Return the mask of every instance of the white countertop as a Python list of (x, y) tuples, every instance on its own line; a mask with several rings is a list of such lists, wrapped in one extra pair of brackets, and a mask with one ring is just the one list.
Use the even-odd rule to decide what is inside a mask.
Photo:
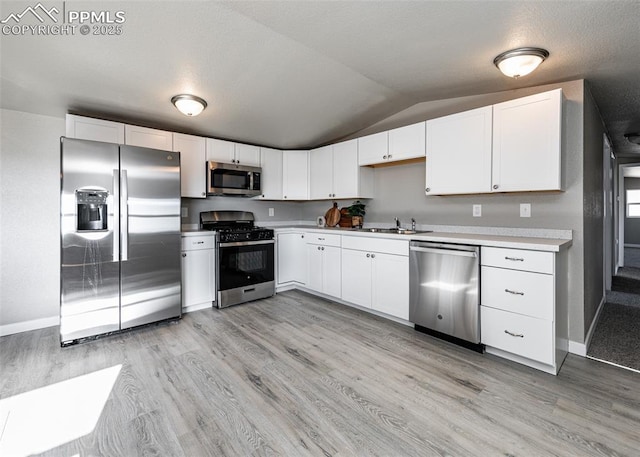
[(289, 231), (328, 232), (334, 232), (346, 236), (356, 236), (376, 238), (387, 238), (439, 242), (485, 246), (532, 250), (554, 252), (558, 252), (571, 246), (573, 240), (565, 239), (538, 237), (498, 235), (433, 231), (428, 233), (398, 234), (370, 232), (338, 227), (331, 228), (327, 227), (321, 228), (305, 225), (293, 225), (291, 226), (274, 227), (277, 233)]
[(181, 234), (184, 238), (184, 236), (213, 236), (217, 233), (215, 231), (205, 230), (201, 230), (196, 228), (190, 229), (192, 228), (184, 228), (181, 230)]

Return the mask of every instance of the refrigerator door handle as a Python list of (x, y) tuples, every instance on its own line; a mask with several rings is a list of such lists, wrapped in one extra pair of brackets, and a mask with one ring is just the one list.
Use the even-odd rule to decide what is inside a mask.
[(111, 222), (112, 226), (107, 228), (113, 232), (113, 240), (112, 253), (114, 262), (120, 262), (119, 253), (120, 235), (117, 220), (119, 213), (120, 203), (119, 180), (119, 170), (115, 168), (112, 172), (113, 205), (113, 211), (108, 220)]
[(122, 179), (121, 180), (121, 225), (120, 229), (121, 235), (121, 261), (128, 261), (128, 221), (129, 217), (128, 210), (128, 185), (127, 170), (123, 169), (121, 172)]

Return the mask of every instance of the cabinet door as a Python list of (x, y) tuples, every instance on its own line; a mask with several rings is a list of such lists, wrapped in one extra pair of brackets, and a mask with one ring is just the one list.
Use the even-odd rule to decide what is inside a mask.
[(372, 299), (371, 286), (372, 282), (371, 269), (371, 260), (370, 253), (362, 251), (346, 249), (342, 249), (341, 257), (342, 259), (342, 299), (344, 300), (364, 307), (371, 308)]
[[(360, 168), (358, 162), (358, 143), (356, 139), (339, 143), (333, 145), (333, 168), (332, 172), (333, 178), (333, 198), (356, 198), (361, 197), (360, 192)], [(312, 173), (314, 168), (311, 168)]]
[(206, 139), (203, 137), (174, 133), (173, 146), (173, 150), (180, 152), (181, 197), (202, 198), (206, 198)]
[(520, 191), (561, 190), (561, 140), (562, 106), (563, 97), (561, 89), (548, 92), (493, 105), (493, 178), (492, 189), (497, 192)]
[(232, 163), (235, 159), (235, 143), (228, 141), (211, 138), (207, 138), (206, 153), (207, 161), (212, 161), (226, 163)]
[(341, 298), (341, 248), (330, 246), (324, 246), (323, 255), (323, 292), (328, 295), (338, 298)]
[(265, 148), (260, 148), (260, 156), (262, 172), (261, 179), (261, 187), (262, 193), (257, 199), (274, 200), (281, 200), (283, 197), (283, 155), (281, 150)]
[(323, 257), (322, 246), (313, 244), (306, 244), (307, 260), (307, 270), (306, 286), (311, 289), (321, 292), (323, 291)]
[(204, 250), (182, 251), (182, 305), (183, 309), (186, 307), (214, 301), (215, 293), (215, 273), (214, 268), (215, 264), (214, 249), (202, 249)]
[(426, 148), (427, 152), (426, 169), (426, 195), (433, 195), (476, 193), (486, 193), (491, 191), (492, 106), (482, 108), (427, 121), (426, 126)]
[(405, 256), (392, 255), (388, 254), (372, 253), (372, 285), (373, 289), (372, 294), (372, 308), (378, 311), (403, 319), (408, 320), (409, 316), (409, 258)]
[(128, 145), (171, 151), (173, 150), (173, 136), (172, 132), (149, 128), (129, 125), (125, 125), (125, 144)]
[(309, 195), (310, 199), (328, 199), (334, 197), (333, 187), (334, 179), (333, 173), (334, 169), (333, 164), (333, 146), (330, 145), (309, 151), (309, 184), (310, 190)]
[(98, 141), (119, 144), (124, 144), (125, 140), (125, 128), (124, 124), (115, 122), (102, 120), (67, 114), (66, 117), (66, 137), (71, 138)]
[(247, 166), (251, 166), (260, 167), (260, 149), (258, 146), (236, 143), (235, 146), (235, 163)]
[(281, 233), (277, 235), (277, 284), (285, 284), (292, 281), (304, 284), (306, 280), (306, 245), (304, 233), (298, 232), (292, 233)]
[(398, 128), (389, 131), (389, 141), (388, 160), (395, 161), (421, 157), (425, 157), (425, 122), (418, 123)]
[(363, 137), (357, 139), (358, 145), (358, 164), (362, 166), (387, 162), (388, 152), (388, 133), (387, 131)]
[(304, 150), (290, 150), (288, 151), (283, 151), (283, 199), (290, 200), (308, 200), (308, 151)]

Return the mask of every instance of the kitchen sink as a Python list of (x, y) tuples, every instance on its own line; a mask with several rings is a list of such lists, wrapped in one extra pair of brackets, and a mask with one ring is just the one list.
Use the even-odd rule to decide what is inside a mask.
[(408, 229), (396, 228), (363, 228), (357, 230), (363, 232), (378, 233), (401, 234), (409, 235), (427, 233), (433, 232), (429, 230), (427, 231), (417, 231)]

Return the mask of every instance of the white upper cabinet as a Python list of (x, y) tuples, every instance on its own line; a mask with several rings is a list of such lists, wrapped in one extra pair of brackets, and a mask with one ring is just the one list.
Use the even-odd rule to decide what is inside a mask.
[(492, 126), (492, 106), (477, 109), (468, 111), (431, 120), (426, 122), (426, 149), (427, 153), (426, 168), (426, 195), (486, 193), (491, 192)]
[(358, 162), (360, 166), (370, 165), (387, 162), (388, 152), (388, 131), (378, 133), (366, 136), (357, 139), (358, 145)]
[(309, 150), (285, 150), (283, 153), (283, 199), (288, 200), (308, 200), (309, 196), (309, 180), (308, 176), (309, 170), (309, 165), (308, 160), (309, 154)]
[(496, 192), (562, 190), (561, 169), (561, 134), (563, 97), (561, 89), (551, 91), (493, 105), (493, 155), (492, 190)]
[(235, 148), (235, 163), (240, 165), (251, 166), (259, 167), (261, 162), (260, 155), (260, 147), (246, 144), (236, 143)]
[(369, 168), (361, 168), (358, 163), (358, 141), (355, 139), (311, 150), (309, 154), (310, 164), (309, 168), (310, 190), (310, 199), (351, 198), (371, 198), (373, 194), (373, 170)]
[(309, 199), (326, 199), (335, 197), (333, 185), (334, 179), (333, 173), (334, 169), (333, 162), (333, 146), (329, 145), (320, 148), (314, 149), (309, 152), (309, 168), (310, 172), (309, 181), (310, 192)]
[[(333, 198), (373, 198), (374, 190), (374, 170), (366, 167), (360, 167), (358, 161), (358, 142), (356, 139), (338, 143), (333, 145), (333, 168), (332, 172), (333, 180)], [(312, 167), (311, 172), (313, 177), (314, 170)]]
[(232, 142), (218, 139), (207, 138), (207, 160), (210, 161), (260, 167), (260, 148), (256, 146)]
[(283, 152), (279, 150), (267, 148), (260, 148), (260, 156), (262, 172), (261, 179), (261, 186), (262, 194), (257, 197), (257, 199), (272, 200), (283, 200)]
[(66, 114), (66, 137), (80, 139), (105, 142), (119, 144), (124, 144), (125, 140), (125, 125), (121, 123), (96, 119), (76, 115)]
[(173, 150), (173, 136), (172, 132), (149, 128), (130, 125), (125, 125), (125, 143), (126, 145), (143, 147), (171, 151)]
[(395, 161), (425, 157), (425, 122), (418, 123), (390, 130), (388, 133), (388, 161)]
[(174, 133), (173, 136), (173, 150), (180, 152), (181, 159), (180, 163), (181, 187), (181, 197), (206, 198), (206, 139), (203, 137)]

